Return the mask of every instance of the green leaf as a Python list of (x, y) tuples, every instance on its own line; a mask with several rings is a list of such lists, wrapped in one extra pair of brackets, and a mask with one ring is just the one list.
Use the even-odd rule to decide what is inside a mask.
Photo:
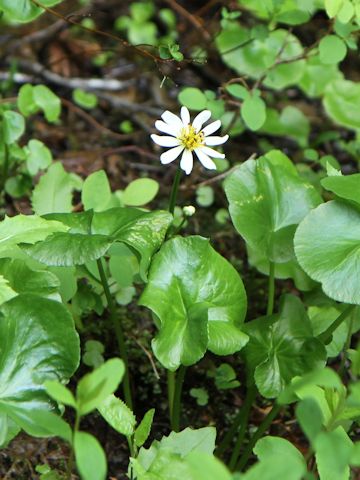
[(231, 22), (231, 24), (223, 29), (221, 33), (216, 38), (216, 44), (226, 65), (233, 69), (241, 75), (247, 75), (253, 78), (257, 79), (265, 75), (264, 85), (268, 87), (280, 90), (290, 85), (297, 83), (303, 75), (306, 63), (304, 59), (276, 65), (276, 62), (296, 58), (303, 53), (303, 49), (298, 39), (286, 29), (278, 29), (271, 31), (267, 37), (260, 39), (250, 39), (251, 32), (236, 22)]
[(206, 109), (207, 105), (207, 99), (204, 93), (200, 89), (191, 87), (186, 88), (182, 89), (178, 96), (178, 99), (180, 103), (190, 109), (190, 110), (199, 111)]
[(31, 139), (26, 148), (26, 157), (27, 168), (29, 172), (32, 176), (36, 175), (40, 170), (44, 170), (51, 164), (52, 160), (52, 154), (50, 150), (46, 146), (44, 143), (35, 139)]
[(282, 297), (279, 314), (266, 317), (261, 317), (245, 324), (244, 329), (251, 339), (244, 349), (244, 353), (249, 371), (254, 373), (255, 382), (261, 394), (267, 398), (277, 397), (284, 388), (296, 376), (306, 373), (311, 370), (325, 365), (326, 353), (324, 346), (313, 335), (310, 322), (301, 301), (296, 297), (288, 295)]
[(326, 480), (336, 479), (337, 480), (348, 480), (350, 475), (349, 464), (353, 446), (351, 441), (345, 431), (342, 427), (339, 427), (330, 432), (323, 432), (318, 435), (315, 440), (315, 454), (318, 471), (321, 479)]
[(72, 93), (72, 95), (74, 102), (78, 104), (80, 106), (86, 109), (91, 109), (96, 107), (98, 102), (96, 95), (92, 93), (88, 92), (85, 91), (79, 88), (76, 88)]
[(34, 243), (44, 239), (54, 232), (64, 232), (68, 228), (61, 223), (56, 221), (48, 221), (37, 216), (26, 216), (21, 214), (14, 217), (6, 217), (0, 224), (0, 253), (3, 255), (7, 250), (16, 245), (23, 242)]
[(335, 35), (325, 35), (321, 40), (319, 44), (319, 51), (320, 61), (325, 64), (335, 64), (341, 62), (345, 57), (347, 52), (347, 48), (345, 43), (342, 39)]
[(305, 147), (308, 143), (308, 138), (310, 130), (310, 126), (308, 118), (297, 108), (291, 105), (289, 105), (282, 110), (280, 114), (274, 109), (267, 109), (265, 122), (261, 128), (261, 132), (272, 135), (288, 137), (295, 140), (300, 146)]
[[(31, 417), (31, 411), (40, 409), (47, 410), (51, 407), (43, 385), (46, 380), (56, 379), (65, 381), (71, 377), (79, 364), (79, 339), (74, 327), (73, 320), (66, 307), (60, 303), (33, 295), (19, 295), (1, 306), (0, 329), (0, 362), (1, 366), (0, 379), (2, 387), (0, 398), (0, 410), (10, 416), (16, 422), (18, 417), (25, 415), (22, 426), (27, 422), (26, 416)], [(36, 425), (30, 424), (31, 432), (35, 435)], [(44, 431), (39, 425), (39, 434)]]
[(134, 432), (136, 421), (135, 417), (133, 413), (127, 405), (120, 399), (111, 394), (102, 401), (97, 407), (98, 410), (107, 423), (118, 432), (126, 436), (131, 436)]
[(17, 293), (13, 290), (9, 284), (8, 280), (1, 275), (0, 276), (0, 305), (9, 300), (17, 295)]
[(59, 118), (61, 111), (61, 103), (59, 97), (52, 92), (49, 88), (44, 85), (38, 85), (33, 88), (33, 97), (36, 104), (44, 113), (45, 117), (48, 122), (56, 122)]
[(212, 205), (214, 201), (214, 191), (212, 187), (207, 185), (203, 185), (205, 186), (198, 187), (196, 191), (196, 200), (197, 204), (203, 207), (208, 207)]
[(48, 213), (63, 212), (71, 212), (72, 208), (72, 194), (73, 190), (78, 189), (73, 174), (67, 173), (60, 162), (56, 162), (50, 166), (46, 173), (42, 175), (32, 194), (32, 206), (35, 212), (39, 215), (43, 215)]
[(38, 107), (34, 101), (33, 92), (33, 86), (30, 84), (24, 84), (19, 90), (17, 101), (17, 105), (20, 112), (26, 117), (36, 113), (38, 111)]
[(204, 406), (208, 404), (209, 396), (207, 390), (206, 390), (203, 388), (192, 388), (189, 393), (190, 393), (191, 396), (196, 399), (197, 405), (202, 406)]
[(192, 451), (186, 458), (186, 464), (189, 465), (192, 476), (191, 480), (207, 480), (211, 479), (222, 480), (230, 480), (233, 478), (225, 466), (216, 458), (202, 452)]
[(96, 438), (88, 433), (79, 431), (76, 431), (74, 437), (74, 448), (76, 460), (76, 465), (83, 480), (105, 480), (107, 471), (106, 456), (101, 446)]
[(289, 441), (278, 437), (268, 436), (259, 440), (254, 449), (254, 453), (259, 457), (259, 462), (249, 469), (245, 474), (241, 476), (241, 480), (257, 480), (261, 478), (263, 480), (284, 479), (289, 480), (301, 480), (307, 471), (306, 463), (303, 457), (297, 448), (292, 445)]
[(325, 0), (325, 8), (326, 12), (330, 18), (332, 18), (336, 16), (343, 4), (344, 0)]
[(82, 202), (86, 211), (92, 209), (95, 211), (102, 211), (108, 208), (111, 198), (111, 191), (108, 179), (105, 170), (99, 170), (89, 175), (84, 182), (82, 192)]
[(266, 106), (263, 100), (259, 96), (253, 95), (249, 95), (244, 101), (241, 108), (241, 114), (243, 119), (245, 123), (251, 130), (256, 131), (262, 127), (266, 119)]
[(318, 434), (321, 432), (323, 423), (323, 417), (322, 412), (318, 404), (314, 399), (310, 398), (305, 398), (297, 404), (296, 409), (296, 417), (300, 425), (302, 430), (306, 435), (309, 440), (313, 443)]
[(166, 242), (154, 257), (149, 274), (149, 281), (140, 299), (140, 304), (149, 307), (159, 319), (158, 324), (159, 331), (152, 343), (155, 355), (166, 368), (174, 371), (181, 365), (192, 365), (202, 357), (207, 349), (219, 355), (227, 355), (240, 350), (248, 341), (241, 329), (246, 310), (246, 296), (241, 279), (233, 267), (211, 247), (207, 239), (196, 236), (184, 238), (174, 238)]
[(262, 252), (270, 261), (282, 263), (287, 262), (294, 257), (293, 246), (293, 237), (296, 226), (305, 216), (309, 210), (319, 204), (321, 199), (315, 188), (301, 178), (296, 169), (289, 159), (279, 151), (272, 151), (257, 160), (249, 160), (245, 162), (225, 179), (224, 187), (230, 205), (229, 209), (232, 220), (236, 229), (253, 250)]
[(301, 223), (298, 228), (294, 239), (296, 256), (300, 264), (309, 276), (315, 280), (321, 282), (323, 290), (329, 297), (335, 300), (347, 303), (360, 304), (360, 293), (357, 287), (358, 281), (358, 271), (357, 267), (359, 255), (360, 235), (360, 212), (352, 206), (336, 201), (331, 201), (321, 205), (309, 213)]
[(326, 177), (321, 180), (321, 185), (326, 189), (336, 194), (337, 197), (342, 198), (351, 202), (360, 207), (360, 173), (358, 174), (353, 174), (344, 176), (340, 175)]
[(125, 205), (132, 206), (140, 206), (145, 205), (154, 199), (159, 189), (159, 184), (157, 181), (147, 178), (142, 178), (133, 181), (128, 185), (123, 193), (122, 200)]
[(134, 437), (134, 440), (137, 447), (141, 447), (146, 441), (150, 433), (153, 421), (154, 413), (155, 413), (155, 409), (151, 409), (146, 412), (146, 413), (140, 423), (136, 429)]
[(3, 136), (5, 144), (9, 145), (17, 141), (23, 134), (25, 130), (25, 124), (24, 117), (20, 114), (16, 112), (10, 111), (6, 111), (2, 113), (3, 121)]
[(235, 388), (241, 384), (236, 378), (236, 373), (234, 369), (229, 364), (223, 363), (216, 369), (215, 378), (215, 383), (216, 387), (220, 390), (230, 389), (231, 388)]
[[(36, 6), (29, 0), (1, 0), (0, 8), (6, 13), (10, 20), (14, 21), (23, 22), (29, 22), (33, 20), (45, 11), (44, 10)], [(53, 6), (61, 2), (63, 0), (42, 0), (42, 5), (49, 7)]]
[(71, 391), (66, 387), (62, 384), (56, 381), (49, 380), (44, 383), (44, 385), (49, 396), (50, 396), (59, 403), (66, 405), (73, 406), (71, 407), (76, 408), (76, 401)]
[(313, 55), (307, 59), (305, 70), (299, 84), (301, 88), (306, 94), (307, 96), (314, 97), (322, 96), (328, 84), (336, 80), (342, 79), (343, 75), (339, 70), (337, 64), (325, 64), (320, 61), (319, 55)]
[(335, 80), (327, 86), (323, 100), (323, 104), (326, 112), (334, 122), (343, 126), (356, 130), (360, 130), (360, 84), (346, 80)]
[(101, 405), (105, 399), (115, 391), (122, 379), (125, 370), (123, 361), (117, 358), (113, 358), (105, 362), (92, 372), (82, 377), (77, 386), (76, 396), (78, 412), (82, 415), (85, 415)]

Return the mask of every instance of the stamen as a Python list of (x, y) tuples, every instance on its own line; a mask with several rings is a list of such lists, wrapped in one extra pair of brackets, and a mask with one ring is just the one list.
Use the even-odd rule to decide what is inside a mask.
[(201, 131), (197, 133), (194, 127), (191, 124), (184, 128), (183, 128), (178, 138), (182, 144), (186, 149), (191, 151), (199, 147), (204, 145), (204, 135)]

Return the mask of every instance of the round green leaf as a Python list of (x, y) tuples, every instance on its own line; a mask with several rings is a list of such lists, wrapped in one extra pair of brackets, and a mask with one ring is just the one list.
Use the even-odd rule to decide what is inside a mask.
[(244, 353), (249, 370), (254, 374), (255, 382), (261, 394), (268, 398), (277, 397), (284, 388), (294, 377), (324, 366), (326, 358), (326, 351), (321, 342), (314, 338), (311, 325), (301, 301), (295, 296), (288, 295), (282, 298), (279, 314), (259, 318), (245, 324), (244, 329), (251, 339), (244, 349)]
[(107, 471), (107, 463), (105, 454), (100, 444), (96, 438), (88, 433), (79, 431), (76, 431), (74, 437), (74, 448), (76, 460), (76, 464), (81, 476), (85, 480), (105, 480)]
[(255, 95), (249, 95), (244, 101), (241, 108), (241, 114), (244, 121), (247, 126), (253, 131), (257, 130), (262, 127), (266, 119), (266, 106), (263, 100), (259, 97)]
[(228, 177), (225, 182), (225, 190), (229, 203), (229, 210), (234, 226), (253, 250), (263, 252), (267, 259), (274, 262), (283, 263), (287, 262), (294, 257), (293, 246), (293, 237), (296, 226), (305, 216), (309, 210), (319, 204), (321, 199), (315, 188), (301, 178), (296, 169), (289, 159), (279, 151), (272, 151), (257, 160), (249, 160), (245, 162)]
[(321, 205), (309, 213), (301, 223), (298, 228), (294, 239), (296, 256), (301, 266), (310, 277), (322, 283), (323, 290), (329, 297), (341, 302), (356, 304), (360, 304), (360, 292), (358, 286), (359, 279), (360, 245), (360, 213), (358, 209), (344, 203), (336, 201), (331, 201)]
[(324, 107), (328, 115), (337, 123), (346, 127), (356, 130), (360, 130), (360, 84), (358, 83), (346, 80), (336, 80), (327, 86), (323, 100)]
[(80, 349), (78, 336), (75, 330), (73, 320), (67, 309), (60, 303), (33, 295), (19, 295), (1, 306), (0, 329), (0, 361), (1, 365), (0, 378), (2, 386), (0, 396), (0, 410), (11, 416), (14, 407), (14, 421), (23, 410), (50, 409), (50, 404), (44, 388), (44, 381), (55, 379), (62, 381), (69, 379), (76, 369), (79, 363)]
[(345, 43), (342, 39), (335, 35), (327, 35), (321, 39), (319, 46), (319, 53), (321, 62), (325, 64), (335, 64), (341, 62), (345, 57), (347, 52), (347, 48)]
[(49, 88), (44, 85), (38, 85), (33, 88), (33, 95), (34, 101), (39, 108), (44, 112), (45, 117), (48, 122), (53, 122), (57, 121), (60, 115), (61, 111), (61, 103), (59, 97), (52, 92)]
[(326, 177), (321, 180), (321, 185), (326, 189), (333, 192), (339, 197), (354, 203), (360, 207), (360, 173), (356, 174), (348, 175), (344, 176), (340, 175)]
[(87, 92), (79, 88), (78, 88), (73, 91), (72, 97), (73, 95), (73, 100), (80, 106), (86, 109), (91, 109), (97, 106), (97, 97), (93, 93)]
[(145, 205), (154, 199), (159, 190), (159, 186), (158, 182), (152, 179), (146, 178), (142, 178), (133, 181), (128, 185), (123, 193), (122, 200), (125, 205), (132, 206), (140, 206)]
[(178, 98), (180, 103), (185, 106), (192, 110), (198, 111), (206, 109), (207, 103), (207, 99), (204, 93), (198, 88), (189, 87), (183, 89), (179, 94)]
[(26, 149), (27, 153), (26, 163), (29, 173), (33, 176), (37, 174), (39, 170), (43, 170), (47, 168), (51, 164), (52, 160), (52, 152), (48, 149), (44, 143), (35, 139), (29, 141)]
[(105, 210), (108, 206), (110, 202), (111, 198), (111, 191), (109, 182), (105, 170), (99, 170), (89, 175), (84, 182), (82, 190), (82, 194), (81, 198), (85, 210), (93, 209), (95, 211), (101, 211)]
[(241, 330), (246, 310), (246, 296), (242, 281), (235, 269), (211, 247), (208, 240), (197, 236), (183, 238), (174, 238), (165, 243), (153, 259), (149, 274), (149, 281), (140, 299), (140, 304), (149, 307), (159, 319), (158, 324), (159, 331), (152, 343), (153, 350), (160, 362), (168, 369), (175, 370), (181, 365), (192, 365), (202, 357), (207, 349), (219, 355), (227, 355), (240, 350), (247, 343), (247, 337)]
[(8, 146), (16, 141), (21, 137), (25, 130), (25, 124), (24, 117), (20, 114), (16, 112), (10, 111), (6, 111), (2, 114), (3, 120), (3, 135), (4, 141)]

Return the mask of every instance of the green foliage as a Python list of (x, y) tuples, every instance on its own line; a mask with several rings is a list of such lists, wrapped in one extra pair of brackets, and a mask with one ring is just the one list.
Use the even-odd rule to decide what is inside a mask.
[(73, 92), (73, 100), (80, 106), (86, 109), (91, 109), (96, 107), (98, 102), (97, 99), (96, 95), (77, 88)]
[[(207, 240), (201, 237), (174, 238), (165, 243), (153, 260), (149, 274), (149, 280), (140, 300), (141, 304), (151, 309), (158, 318), (157, 323), (159, 331), (152, 343), (153, 350), (160, 362), (168, 369), (175, 370), (181, 365), (192, 365), (202, 358), (207, 349), (219, 355), (227, 355), (241, 349), (247, 343), (247, 337), (241, 330), (246, 310), (246, 294), (240, 277), (230, 264), (212, 249)], [(221, 282), (216, 282), (217, 275), (221, 275)]]
[(40, 111), (44, 113), (45, 117), (48, 122), (56, 122), (59, 118), (61, 111), (61, 103), (59, 97), (52, 92), (49, 88), (44, 85), (38, 85), (34, 87), (30, 84), (26, 84), (20, 88), (17, 104), (20, 111), (25, 117), (32, 115)]

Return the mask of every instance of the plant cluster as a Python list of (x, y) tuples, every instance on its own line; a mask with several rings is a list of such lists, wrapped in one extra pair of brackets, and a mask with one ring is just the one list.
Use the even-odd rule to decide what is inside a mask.
[[(238, 0), (229, 8), (222, 7), (219, 29), (213, 43), (220, 60), (238, 76), (224, 81), (218, 91), (188, 86), (179, 90), (180, 116), (166, 110), (154, 124), (161, 135), (151, 134), (162, 164), (177, 164), (167, 208), (147, 208), (159, 192), (159, 183), (151, 178), (137, 178), (123, 190), (112, 191), (106, 172), (101, 169), (84, 178), (65, 170), (44, 143), (35, 138), (22, 142), (27, 122), (42, 114), (48, 123), (61, 123), (62, 99), (46, 85), (25, 83), (13, 97), (0, 99), (0, 158), (2, 199), (29, 196), (33, 214), (5, 216), (0, 225), (0, 445), (5, 448), (22, 430), (35, 437), (59, 436), (70, 448), (63, 472), (44, 465), (37, 467), (41, 479), (70, 478), (75, 468), (83, 480), (107, 479), (107, 457), (97, 437), (83, 429), (85, 416), (95, 412), (129, 445), (128, 469), (117, 474), (135, 480), (208, 480), (303, 479), (340, 480), (355, 479), (360, 466), (360, 344), (355, 343), (360, 329), (360, 173), (342, 174), (339, 162), (323, 145), (337, 141), (339, 149), (358, 161), (360, 118), (360, 84), (346, 78), (339, 64), (356, 53), (360, 19), (360, 3), (356, 0)], [(243, 240), (248, 264), (267, 282), (265, 310), (246, 316), (255, 310), (247, 299), (255, 297), (243, 280), (240, 267), (218, 253), (205, 236), (183, 234), (196, 210), (191, 206), (180, 208), (183, 173), (190, 175), (195, 168), (218, 170), (229, 208), (216, 211), (218, 224), (232, 223), (239, 245)], [(118, 17), (113, 28), (127, 37), (124, 42), (158, 63), (198, 62), (198, 51), (205, 62), (206, 52), (195, 44), (189, 53), (181, 51), (174, 12), (168, 8), (157, 9), (153, 1), (131, 2), (128, 15)], [(132, 359), (128, 349), (127, 313), (136, 302), (137, 311), (150, 313), (155, 327), (150, 347), (162, 374), (166, 374), (170, 433), (163, 435), (155, 430), (157, 407), (148, 399), (141, 419), (136, 416), (136, 382), (132, 375)], [(233, 410), (228, 430), (211, 425), (193, 429), (182, 422), (182, 392), (187, 373), (207, 355), (220, 359), (216, 370), (209, 373), (219, 391), (241, 391), (241, 406)], [(0, 0), (3, 23), (30, 22), (62, 0)], [(314, 126), (301, 109), (280, 96), (291, 89), (322, 106), (333, 129), (314, 134)], [(261, 154), (230, 166), (227, 148), (240, 134), (247, 135), (258, 135)], [(110, 359), (105, 338), (85, 339), (84, 318), (106, 318), (116, 342), (117, 355)], [(278, 419), (288, 416), (296, 423), (301, 442), (267, 433)], [(79, 107), (90, 111), (98, 106), (97, 94), (74, 88), (73, 99)], [(329, 28), (303, 44), (301, 28), (317, 17)], [(195, 191), (201, 208), (213, 205), (213, 188), (206, 183)], [(199, 409), (215, 399), (199, 385), (189, 390)], [(280, 138), (296, 145), (297, 162), (275, 146)], [(250, 420), (255, 405), (263, 405), (262, 419), (255, 425)], [(82, 211), (73, 210), (74, 197), (81, 198)], [(90, 372), (74, 377), (80, 363)], [(234, 357), (242, 375), (225, 359)], [(339, 128), (354, 135), (340, 139)], [(84, 27), (90, 31), (97, 27), (88, 21)], [(127, 122), (122, 131), (133, 129)]]

